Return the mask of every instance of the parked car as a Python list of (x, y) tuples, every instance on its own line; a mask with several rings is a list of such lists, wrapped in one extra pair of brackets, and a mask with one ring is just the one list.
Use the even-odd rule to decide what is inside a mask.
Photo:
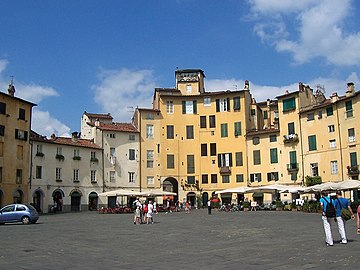
[(7, 205), (0, 209), (0, 224), (16, 222), (22, 222), (23, 224), (36, 223), (39, 218), (39, 214), (33, 206), (25, 204), (9, 204), (11, 205)]

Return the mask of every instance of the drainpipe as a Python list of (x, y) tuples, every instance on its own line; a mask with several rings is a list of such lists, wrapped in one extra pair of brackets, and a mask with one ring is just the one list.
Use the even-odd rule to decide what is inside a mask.
[(103, 192), (105, 192), (105, 172), (104, 157), (104, 136), (103, 131), (101, 131), (102, 139), (102, 163), (103, 179)]
[(141, 139), (141, 128), (142, 130), (141, 121), (141, 117), (142, 117), (140, 112), (138, 109), (139, 125), (137, 126), (141, 127), (139, 129), (139, 137), (138, 135), (139, 141), (139, 161), (140, 159), (139, 165), (140, 163), (139, 170), (139, 178), (140, 182), (139, 187), (141, 193), (142, 189), (142, 157), (141, 152), (142, 154)]
[(29, 174), (30, 174), (29, 178), (30, 176), (29, 181), (29, 188), (31, 191), (32, 187), (32, 175), (33, 159), (33, 143), (30, 139), (30, 169)]
[(336, 109), (337, 125), (338, 134), (339, 138), (340, 157), (340, 163), (341, 173), (342, 179), (341, 178), (342, 182), (344, 179), (344, 175), (343, 162), (342, 147), (342, 143), (340, 131), (340, 127), (339, 116), (337, 102), (335, 105)]
[(299, 111), (298, 115), (299, 113), (299, 121), (300, 133), (299, 131), (300, 137), (299, 135), (300, 139), (300, 144), (301, 154), (301, 158), (302, 174), (302, 182), (303, 186), (305, 184), (304, 179), (304, 158), (303, 149), (302, 138), (303, 140), (302, 135), (302, 130), (301, 119), (301, 115)]

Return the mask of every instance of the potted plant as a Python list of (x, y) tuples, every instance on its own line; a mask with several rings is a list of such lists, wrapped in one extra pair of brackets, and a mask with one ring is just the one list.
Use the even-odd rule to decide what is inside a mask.
[(244, 201), (243, 204), (243, 210), (245, 211), (249, 211), (250, 207), (250, 202), (248, 201)]
[(60, 154), (57, 154), (56, 156), (56, 160), (57, 159), (60, 161), (64, 161), (64, 156)]
[(276, 210), (279, 211), (283, 210), (284, 205), (282, 201), (278, 200), (276, 202), (275, 200)]

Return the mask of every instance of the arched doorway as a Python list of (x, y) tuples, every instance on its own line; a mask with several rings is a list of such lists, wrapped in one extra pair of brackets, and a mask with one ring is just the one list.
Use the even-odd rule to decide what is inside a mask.
[(176, 203), (178, 200), (178, 183), (176, 179), (172, 177), (167, 177), (163, 182), (163, 190), (166, 191), (173, 192), (177, 194), (175, 195), (174, 196), (174, 202), (172, 203)]
[(55, 189), (52, 195), (54, 204), (51, 206), (56, 206), (56, 210), (54, 211), (62, 211), (63, 209), (63, 197), (65, 196), (63, 191), (60, 189)]
[(23, 196), (24, 196), (22, 191), (19, 188), (17, 191), (16, 189), (13, 193), (13, 202), (16, 203), (22, 203), (23, 201)]
[(88, 208), (89, 206), (89, 211), (95, 211), (97, 210), (98, 202), (98, 194), (95, 192), (91, 192), (89, 195), (89, 203)]
[(33, 194), (33, 203), (32, 203), (36, 210), (40, 213), (42, 213), (43, 206), (43, 202), (44, 194), (42, 190), (41, 189), (37, 189)]
[(187, 195), (187, 201), (190, 201), (191, 206), (194, 206), (196, 202), (196, 194), (193, 192), (189, 192)]
[(71, 201), (71, 211), (74, 212), (80, 211), (81, 197), (82, 195), (80, 191), (78, 190), (74, 190), (70, 193)]
[(207, 206), (207, 201), (209, 200), (209, 196), (207, 192), (204, 192), (202, 195), (202, 203), (203, 207)]

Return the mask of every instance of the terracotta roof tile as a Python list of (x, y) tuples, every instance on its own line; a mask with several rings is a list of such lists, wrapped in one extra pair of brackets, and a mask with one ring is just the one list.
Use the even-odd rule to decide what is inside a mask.
[(112, 121), (113, 118), (110, 113), (106, 114), (89, 113), (88, 113), (87, 112), (83, 113), (88, 116), (90, 118), (108, 119), (111, 119)]
[(93, 142), (92, 140), (84, 139), (80, 139), (78, 138), (74, 140), (73, 138), (58, 137), (54, 137), (54, 138), (49, 139), (46, 141), (50, 142), (64, 145), (68, 145), (82, 147), (92, 148), (101, 149), (101, 147), (100, 147)]
[[(138, 131), (133, 124), (129, 123), (114, 123), (110, 124), (102, 123), (100, 121), (98, 128), (105, 131), (112, 131), (127, 132), (131, 132), (138, 133)], [(93, 122), (91, 123), (88, 124), (95, 127), (95, 123)]]

